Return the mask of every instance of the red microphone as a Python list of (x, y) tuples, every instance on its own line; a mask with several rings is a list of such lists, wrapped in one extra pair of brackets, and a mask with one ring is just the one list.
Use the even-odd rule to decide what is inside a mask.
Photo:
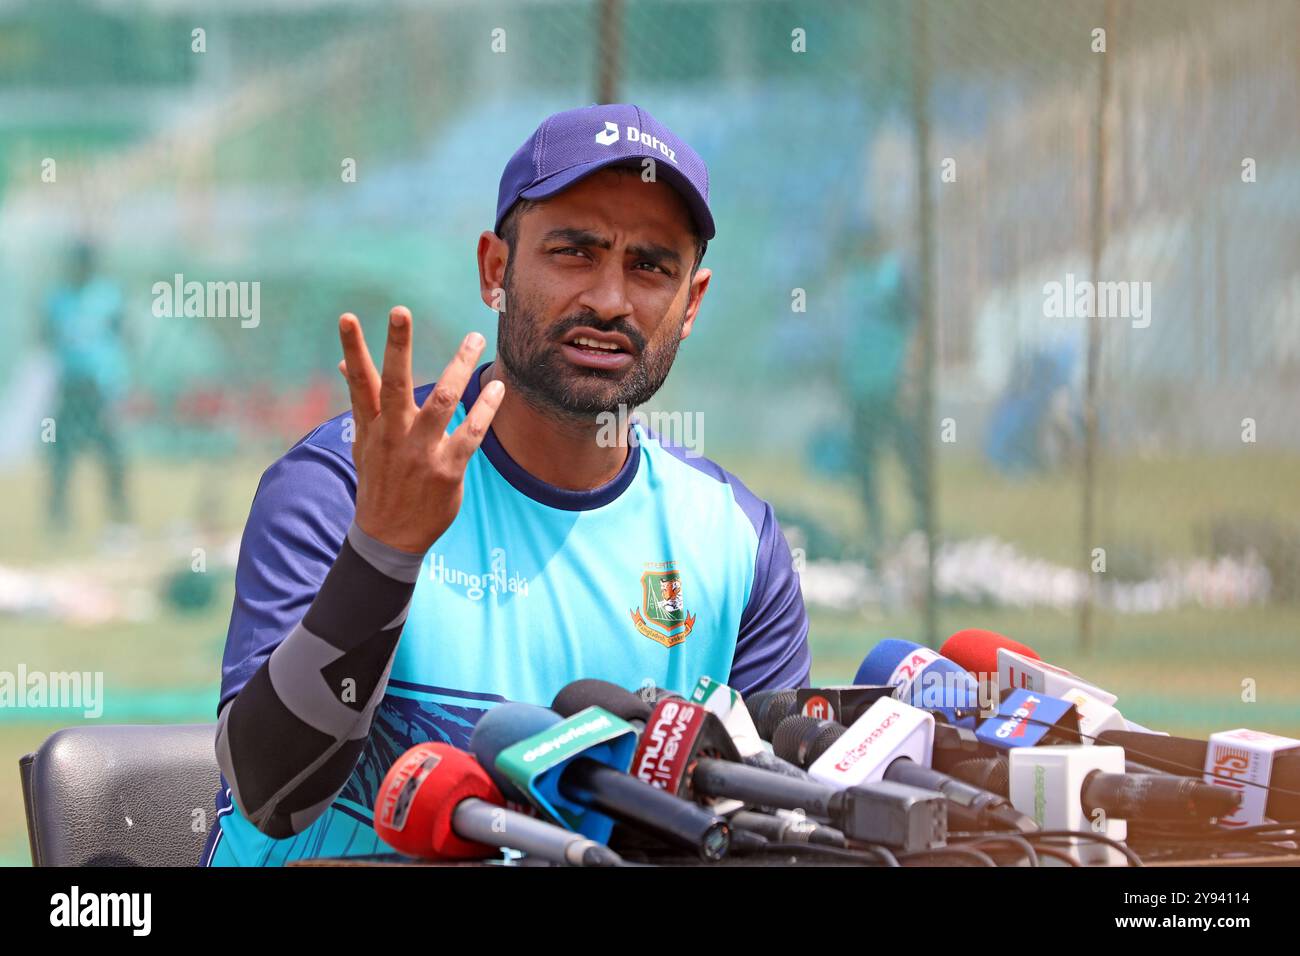
[(498, 848), (458, 836), (452, 819), (461, 802), (471, 798), (500, 807), (504, 806), (504, 799), (495, 784), (470, 754), (440, 742), (427, 742), (412, 747), (393, 764), (382, 781), (374, 807), (375, 832), (392, 848), (410, 856), (435, 859), (479, 859), (499, 856)]
[(499, 847), (508, 847), (559, 865), (607, 867), (624, 864), (614, 851), (581, 835), (508, 808), (499, 789), (473, 755), (441, 742), (426, 742), (411, 748), (396, 761), (383, 779), (374, 808), (375, 831), (383, 840), (398, 851), (417, 858), (445, 860), (499, 858)]
[(997, 652), (1001, 647), (1034, 660), (1041, 660), (1041, 656), (1031, 648), (1004, 635), (984, 629), (965, 629), (956, 632), (948, 638), (940, 650), (940, 654), (976, 675), (977, 679), (995, 679), (999, 671)]

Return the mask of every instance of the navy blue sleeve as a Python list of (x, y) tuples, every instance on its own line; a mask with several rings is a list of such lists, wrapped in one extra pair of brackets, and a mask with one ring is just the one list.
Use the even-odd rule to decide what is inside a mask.
[[(307, 437), (266, 470), (259, 484), (242, 537), (236, 572), (236, 592), (223, 659), (221, 692), (218, 712), (241, 690), (285, 637), (302, 620), (338, 556), (355, 511), (355, 470), (351, 460)], [(337, 419), (321, 428), (337, 427)]]
[(742, 616), (729, 684), (743, 696), (767, 689), (787, 689), (808, 685), (811, 663), (808, 635), (809, 627), (799, 579), (789, 547), (770, 505), (762, 501), (762, 522), (754, 521), (759, 530), (759, 545), (755, 563), (755, 576), (748, 603)]

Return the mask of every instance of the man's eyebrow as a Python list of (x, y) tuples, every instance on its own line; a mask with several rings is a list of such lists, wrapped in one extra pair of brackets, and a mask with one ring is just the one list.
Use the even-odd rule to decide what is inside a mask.
[[(579, 246), (588, 246), (609, 250), (612, 246), (612, 242), (589, 230), (573, 227), (560, 227), (546, 233), (541, 237), (544, 243), (560, 241)], [(654, 243), (639, 243), (628, 246), (628, 254), (661, 265), (681, 266), (682, 256), (669, 247)]]
[(654, 243), (631, 244), (628, 248), (629, 253), (638, 258), (646, 260), (660, 266), (670, 265), (676, 267), (680, 267), (682, 260), (680, 254), (671, 248)]
[(612, 245), (611, 241), (585, 229), (570, 227), (562, 227), (550, 231), (543, 235), (542, 242), (562, 241), (581, 246), (591, 246), (608, 250)]

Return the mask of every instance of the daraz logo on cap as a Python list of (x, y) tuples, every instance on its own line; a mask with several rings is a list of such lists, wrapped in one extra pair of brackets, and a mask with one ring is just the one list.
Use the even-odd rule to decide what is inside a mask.
[[(641, 132), (637, 127), (629, 125), (626, 129), (628, 141), (634, 143), (638, 142), (653, 150), (657, 150), (675, 164), (677, 163), (675, 151), (665, 143), (651, 134)], [(595, 135), (595, 142), (603, 146), (608, 146), (617, 142), (620, 136), (618, 125), (611, 121), (605, 121), (603, 130)]]
[(604, 130), (595, 136), (595, 141), (599, 144), (605, 146), (611, 145), (619, 140), (619, 133), (617, 124), (610, 121), (606, 121)]

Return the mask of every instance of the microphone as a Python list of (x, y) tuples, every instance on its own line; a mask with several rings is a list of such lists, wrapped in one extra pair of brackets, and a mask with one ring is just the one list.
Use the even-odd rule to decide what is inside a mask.
[(731, 687), (702, 675), (691, 694), (690, 701), (699, 703), (716, 716), (727, 730), (740, 755), (740, 759), (747, 765), (799, 779), (809, 780), (807, 773), (773, 754), (764, 743), (741, 695)]
[[(1034, 821), (1047, 830), (1064, 830), (1084, 833), (1097, 832), (1120, 843), (1128, 837), (1126, 819), (1105, 815), (1099, 819), (1094, 815), (1098, 808), (1090, 803), (1089, 781), (1122, 775), (1124, 753), (1122, 748), (1074, 745), (1033, 748), (1016, 748), (1008, 756), (1010, 775), (1009, 791), (1013, 805), (1033, 814)], [(1084, 837), (1069, 836), (1066, 851), (1079, 863), (1117, 864), (1123, 855), (1115, 848)]]
[(940, 713), (948, 723), (972, 729), (981, 710), (979, 686), (966, 670), (932, 650), (914, 642), (896, 639), (887, 639), (878, 643), (861, 663), (854, 680), (855, 684), (889, 685), (895, 688), (893, 696), (914, 706)]
[(939, 653), (948, 659), (957, 663), (975, 676), (978, 681), (993, 682), (998, 672), (997, 649), (1004, 648), (1033, 660), (1041, 659), (1033, 649), (1004, 635), (984, 629), (964, 629), (953, 633), (940, 648)]
[[(1132, 731), (1109, 731), (1100, 735), (1098, 743), (1124, 747), (1129, 755), (1160, 771), (1181, 776), (1201, 779), (1210, 784), (1242, 792), (1244, 809), (1248, 803), (1262, 801), (1254, 815), (1280, 821), (1300, 820), (1300, 751), (1273, 753), (1271, 767), (1266, 779), (1252, 779), (1251, 770), (1257, 778), (1264, 762), (1251, 754), (1242, 741), (1220, 740), (1218, 735), (1210, 742), (1180, 737), (1151, 735)], [(1230, 818), (1219, 822), (1227, 826), (1240, 826), (1245, 824)]]
[[(957, 664), (993, 683), (996, 694), (1001, 695), (1012, 689), (1030, 690), (1064, 699), (1071, 690), (1084, 691), (1105, 705), (1113, 705), (1118, 697), (1066, 670), (1043, 661), (1035, 651), (1005, 636), (989, 631), (965, 631), (961, 641), (948, 640), (943, 647), (943, 653)], [(988, 670), (990, 658), (996, 662), (994, 670)]]
[(535, 806), (563, 824), (599, 842), (607, 843), (615, 821), (629, 824), (674, 845), (695, 851), (706, 862), (725, 858), (732, 837), (725, 819), (637, 780), (627, 774), (637, 742), (635, 728), (599, 707), (589, 707), (566, 719), (545, 708), (521, 703), (505, 703), (492, 708), (478, 721), (470, 741), (473, 752), (495, 781), (498, 775), (508, 781)]
[(976, 725), (975, 736), (980, 742), (996, 750), (1005, 750), (1057, 744), (1079, 744), (1078, 710), (1069, 701), (1040, 692), (1018, 689), (1010, 692), (1003, 697), (995, 714)]
[[(826, 786), (807, 777), (795, 778), (738, 763), (738, 751), (718, 717), (699, 704), (678, 697), (661, 699), (648, 716), (630, 771), (639, 779), (687, 799), (706, 800), (723, 798), (761, 806), (802, 810), (808, 815), (828, 820), (848, 838), (909, 850), (930, 848), (946, 841), (946, 816), (927, 803), (931, 795), (905, 794), (885, 789), (873, 793)], [(561, 692), (563, 706), (573, 707), (598, 694), (615, 713), (637, 713), (644, 704), (636, 695), (608, 684), (583, 681), (582, 695), (570, 687)]]
[(772, 814), (749, 811), (740, 811), (728, 818), (733, 828), (757, 834), (774, 843), (801, 843), (846, 848), (848, 844), (845, 834), (839, 830), (787, 811), (782, 811)]
[(480, 859), (496, 855), (498, 847), (507, 846), (555, 864), (598, 867), (622, 865), (622, 859), (607, 847), (553, 825), (506, 808), (502, 794), (485, 771), (468, 753), (441, 742), (426, 742), (411, 748), (390, 767), (380, 786), (374, 809), (375, 833), (389, 845), (408, 856), (427, 859)]
[[(997, 678), (984, 674), (981, 684), (955, 662), (911, 641), (883, 640), (867, 657), (858, 673), (863, 679), (888, 680), (897, 685), (896, 697), (920, 708), (935, 710), (954, 726), (973, 729), (988, 712), (997, 698)], [(1056, 696), (1074, 705), (1076, 728), (1066, 738), (1067, 743), (1090, 743), (1105, 730), (1127, 730), (1126, 719), (1105, 700), (1090, 693), (1077, 678), (1070, 682), (1054, 682)], [(1005, 657), (1011, 649), (998, 643), (1002, 638), (991, 631), (958, 631), (944, 646), (953, 646), (970, 662), (982, 667), (1000, 654)], [(1022, 645), (1005, 638), (1005, 642), (1023, 649)], [(1114, 695), (1105, 695), (1113, 702)]]
[[(1118, 819), (1148, 822), (1190, 822), (1205, 821), (1230, 814), (1240, 802), (1237, 794), (1193, 779), (1161, 773), (1124, 773), (1123, 748), (1108, 747), (1121, 750), (1119, 769), (1093, 769), (1084, 773), (1078, 795), (1084, 812), (1090, 817), (1096, 809)], [(1005, 796), (1012, 796), (1012, 764), (1009, 758), (998, 757), (978, 758), (962, 762), (950, 769), (952, 775), (987, 790)], [(1064, 751), (1069, 747), (1036, 748)]]
[(1082, 743), (1092, 743), (1107, 731), (1126, 731), (1165, 736), (1166, 732), (1152, 730), (1127, 719), (1114, 706), (1116, 696), (1059, 667), (1044, 662), (1034, 650), (994, 631), (968, 630), (955, 633), (943, 646), (944, 654), (984, 679), (992, 681), (994, 690), (1018, 687), (1041, 691), (1069, 701), (1075, 705)]
[(798, 690), (773, 690), (761, 691), (750, 696), (746, 704), (761, 738), (770, 742), (777, 726), (781, 721), (795, 712), (797, 707)]
[(892, 700), (881, 700), (849, 729), (833, 721), (822, 721), (802, 716), (791, 716), (779, 726), (773, 746), (778, 754), (808, 769), (814, 778), (854, 785), (882, 779), (941, 794), (947, 801), (977, 816), (981, 821), (1027, 832), (1037, 829), (1026, 816), (1011, 805), (1005, 796), (981, 789), (955, 777), (928, 767), (932, 737), (927, 739), (934, 718), (926, 712)]
[(641, 693), (634, 693), (611, 682), (599, 679), (589, 678), (572, 681), (563, 687), (555, 696), (550, 709), (562, 717), (569, 717), (591, 706), (598, 706), (632, 725), (638, 733), (644, 729), (644, 723), (654, 704)]
[[(719, 717), (739, 755), (738, 759), (745, 764), (800, 779), (809, 779), (805, 772), (774, 755), (765, 748), (740, 695), (726, 685), (703, 676), (692, 693), (692, 699)], [(610, 682), (597, 679), (581, 679), (564, 686), (552, 702), (552, 709), (563, 716), (569, 716), (589, 706), (599, 706), (629, 723), (639, 732), (644, 730), (654, 705), (667, 698), (686, 699), (682, 696), (668, 692), (655, 695), (656, 701), (650, 702), (640, 693), (634, 693)], [(724, 814), (731, 811), (719, 809)]]
[[(718, 813), (727, 817), (733, 833), (732, 853), (753, 851), (757, 845), (738, 845), (737, 836), (761, 837), (765, 843), (795, 843), (846, 848), (849, 842), (841, 831), (808, 818), (798, 811), (762, 807), (760, 812), (744, 810), (745, 802), (715, 797), (703, 800)], [(740, 694), (730, 687), (707, 676), (701, 676), (690, 696), (691, 703), (701, 705), (716, 719), (716, 728), (724, 729), (744, 765), (807, 781), (806, 772), (775, 756), (763, 743)], [(606, 707), (642, 731), (651, 717), (652, 706), (671, 698), (685, 704), (686, 696), (656, 687), (650, 695), (640, 692), (634, 695), (646, 703), (644, 710), (634, 708), (625, 691), (613, 684), (590, 680), (580, 682), (590, 691), (593, 684), (605, 684)], [(731, 760), (731, 750), (723, 745), (714, 751), (715, 757)], [(690, 800), (690, 794), (679, 787), (678, 795)], [(563, 703), (572, 707), (576, 701), (571, 699)], [(562, 713), (561, 707), (552, 707)]]
[(805, 768), (810, 766), (843, 735), (846, 728), (837, 721), (796, 714), (784, 719), (774, 733), (772, 741), (774, 752), (783, 755), (794, 765)]
[(795, 713), (826, 720), (833, 720), (847, 725), (854, 721), (881, 697), (894, 695), (895, 687), (886, 685), (841, 685), (797, 689)]

